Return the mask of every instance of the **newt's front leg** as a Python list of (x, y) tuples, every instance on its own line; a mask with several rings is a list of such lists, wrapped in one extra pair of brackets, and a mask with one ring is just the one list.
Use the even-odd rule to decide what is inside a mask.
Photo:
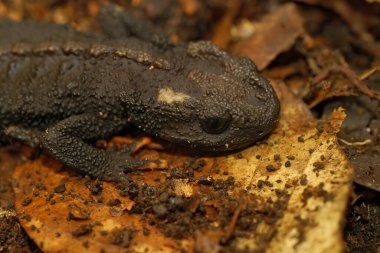
[[(119, 151), (108, 151), (96, 148), (84, 141), (89, 140), (93, 140), (101, 138), (106, 138), (120, 131), (124, 128), (128, 126), (126, 119), (111, 115), (102, 115), (95, 113), (93, 114), (85, 114), (72, 116), (59, 122), (45, 131), (38, 133), (34, 133), (34, 136), (38, 136), (40, 146), (56, 159), (81, 173), (105, 180), (119, 181), (123, 181), (127, 179), (125, 172), (130, 172), (140, 167), (151, 167), (152, 161), (135, 159), (131, 157), (131, 152), (127, 149)], [(22, 130), (16, 127), (11, 127), (7, 134), (14, 138), (18, 138), (17, 136)], [(159, 160), (156, 167), (160, 167)]]

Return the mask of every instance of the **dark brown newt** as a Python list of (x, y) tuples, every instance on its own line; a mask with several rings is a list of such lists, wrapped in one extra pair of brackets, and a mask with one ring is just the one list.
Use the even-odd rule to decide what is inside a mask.
[(108, 138), (132, 125), (153, 136), (198, 150), (213, 151), (224, 151), (240, 149), (251, 145), (269, 133), (276, 125), (279, 115), (279, 101), (271, 85), (258, 71), (254, 63), (248, 58), (232, 56), (210, 42), (201, 41), (172, 45), (165, 39), (147, 29), (113, 6), (104, 7), (101, 16), (104, 33), (79, 32), (67, 26), (29, 21), (20, 22), (0, 21), (0, 139), (4, 141), (9, 137), (23, 141), (32, 146), (39, 146), (57, 160), (81, 173), (102, 179), (121, 181), (126, 179), (126, 173), (153, 161), (133, 159), (128, 151), (108, 151), (96, 148), (90, 143), (94, 140)]

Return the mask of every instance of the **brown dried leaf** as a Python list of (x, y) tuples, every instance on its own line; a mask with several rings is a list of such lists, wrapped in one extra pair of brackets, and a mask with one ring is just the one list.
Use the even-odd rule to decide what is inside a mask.
[[(214, 158), (205, 158), (205, 163), (201, 171), (195, 170), (195, 177), (177, 179), (168, 177), (166, 172), (154, 171), (132, 176), (140, 184), (156, 185), (169, 183), (176, 194), (186, 196), (189, 201), (190, 223), (202, 203), (205, 217), (202, 227), (188, 227), (188, 237), (181, 239), (164, 236), (159, 226), (170, 225), (170, 219), (156, 219), (156, 225), (147, 221), (146, 216), (127, 214), (135, 202), (121, 196), (116, 184), (104, 182), (101, 193), (92, 194), (82, 179), (72, 176), (66, 171), (59, 171), (59, 165), (43, 158), (17, 168), (14, 173), (16, 200), (16, 209), (22, 225), (30, 236), (44, 252), (95, 252), (104, 249), (108, 252), (119, 252), (128, 247), (137, 252), (177, 252), (181, 249), (187, 251), (206, 249), (217, 253), (224, 247), (231, 251), (239, 249), (264, 250), (271, 252), (343, 252), (342, 225), (352, 182), (352, 169), (344, 154), (340, 149), (335, 135), (339, 130), (345, 115), (341, 110), (337, 111), (323, 124), (317, 124), (306, 106), (292, 95), (282, 83), (273, 83), (282, 102), (281, 118), (278, 126), (268, 139), (237, 154)], [(235, 177), (235, 184), (229, 190), (228, 196), (211, 198), (212, 192), (210, 184), (219, 179), (226, 180), (230, 176)], [(154, 150), (154, 154), (169, 161), (172, 167), (179, 167), (182, 172), (188, 157), (178, 154), (169, 154)], [(74, 212), (81, 219), (67, 220), (70, 212)], [(220, 212), (229, 213), (228, 220), (220, 220)], [(151, 232), (147, 235), (143, 235), (144, 227)], [(65, 191), (59, 186), (64, 184)], [(142, 153), (146, 157), (150, 152)], [(221, 242), (228, 243), (222, 247)], [(115, 206), (108, 203), (118, 203)]]
[[(332, 66), (327, 68), (313, 78), (312, 84), (315, 90), (313, 100), (308, 104), (311, 109), (323, 101), (324, 101), (333, 97), (355, 95), (355, 89), (368, 96), (369, 97), (380, 100), (380, 92), (369, 88), (365, 84), (361, 82), (361, 78), (358, 77), (354, 71), (347, 67), (343, 66)], [(336, 72), (344, 75), (349, 81), (338, 79), (334, 82), (327, 82), (323, 83), (321, 82), (326, 79), (334, 72)], [(362, 78), (366, 78), (367, 73), (366, 72)], [(375, 73), (376, 67), (375, 69), (373, 73)], [(322, 85), (317, 84), (322, 83)]]
[[(344, 22), (348, 24), (353, 32), (360, 38), (358, 39), (354, 38), (353, 43), (360, 47), (364, 50), (378, 58), (380, 57), (380, 45), (374, 36), (370, 33), (371, 27), (378, 27), (378, 20), (376, 15), (368, 15), (366, 11), (358, 11), (355, 7), (350, 4), (353, 3), (348, 1), (332, 0), (297, 0), (300, 2), (306, 3), (311, 5), (315, 5), (322, 6), (331, 10), (338, 14)], [(364, 10), (366, 3), (361, 3)]]
[(226, 12), (222, 19), (216, 24), (214, 29), (212, 33), (212, 36), (211, 41), (220, 47), (225, 49), (227, 46), (231, 38), (231, 34), (230, 32), (233, 22), (235, 18), (238, 13), (240, 6), (240, 1), (238, 0), (228, 0), (227, 5)]
[(286, 51), (292, 47), (298, 37), (304, 32), (303, 25), (304, 21), (302, 16), (298, 12), (296, 5), (292, 3), (288, 3), (278, 8), (273, 12), (264, 17), (262, 21), (256, 24), (256, 29), (254, 34), (250, 38), (237, 42), (232, 48), (232, 53), (238, 55), (250, 57), (256, 64), (260, 70), (264, 69), (272, 61), (282, 52)]
[[(124, 228), (132, 228), (142, 230), (141, 224), (138, 216), (124, 214), (124, 210), (129, 210), (134, 203), (130, 199), (121, 197), (119, 192), (112, 183), (103, 182), (101, 194), (92, 194), (89, 188), (78, 178), (57, 172), (59, 164), (52, 164), (50, 160), (43, 158), (17, 168), (14, 175), (18, 184), (16, 188), (16, 204), (21, 223), (29, 235), (33, 239), (43, 252), (100, 252), (104, 250), (108, 252), (119, 252), (124, 248), (119, 245), (115, 245), (112, 236)], [(170, 248), (173, 243), (153, 227), (146, 226), (150, 229), (150, 234), (147, 238), (140, 233), (133, 238), (139, 244), (133, 248), (145, 251), (146, 248), (150, 252), (155, 252), (163, 248)], [(65, 182), (65, 192), (61, 194), (54, 193), (54, 188)], [(121, 203), (117, 206), (117, 210), (108, 204), (112, 199), (118, 199)], [(86, 216), (86, 218), (76, 218), (78, 213), (80, 217)], [(24, 201), (28, 199), (32, 201)]]
[(177, 0), (177, 1), (181, 7), (181, 8), (185, 14), (190, 16), (195, 14), (199, 9), (199, 4), (198, 0)]

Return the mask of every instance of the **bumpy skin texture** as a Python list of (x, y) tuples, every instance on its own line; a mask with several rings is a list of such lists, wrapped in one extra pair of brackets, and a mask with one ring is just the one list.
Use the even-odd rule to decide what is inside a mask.
[(211, 43), (205, 42), (196, 42), (174, 46), (158, 35), (149, 32), (115, 7), (106, 7), (99, 17), (105, 33), (80, 33), (68, 27), (30, 21), (19, 23), (8, 21), (0, 21), (0, 139), (5, 140), (5, 135), (22, 140), (34, 146), (38, 145), (64, 164), (90, 176), (118, 181), (126, 178), (124, 173), (144, 165), (148, 161), (132, 159), (128, 152), (113, 152), (97, 149), (89, 144), (92, 140), (110, 137), (132, 124), (149, 134), (192, 148), (209, 151), (221, 151), (239, 149), (250, 145), (270, 132), (276, 125), (279, 113), (279, 102), (272, 88), (266, 79), (259, 74), (253, 62), (245, 58), (231, 56)]

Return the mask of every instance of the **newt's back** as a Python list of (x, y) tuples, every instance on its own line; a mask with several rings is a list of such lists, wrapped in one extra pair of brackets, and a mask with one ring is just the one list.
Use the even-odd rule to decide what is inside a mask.
[(67, 26), (32, 21), (18, 22), (4, 20), (0, 22), (0, 129), (12, 125), (18, 125), (43, 130), (62, 119), (90, 111), (96, 111), (121, 110), (122, 108), (116, 104), (115, 97), (124, 90), (133, 90), (128, 84), (134, 85), (130, 81), (140, 74), (142, 68), (146, 69), (153, 65), (163, 65), (168, 64), (159, 57), (154, 58), (154, 49), (150, 43), (146, 43), (137, 39), (110, 39), (99, 33), (90, 33), (78, 32)]
[(64, 76), (69, 79), (67, 84), (74, 83), (80, 77), (81, 67), (75, 58), (63, 60), (61, 55), (50, 55), (43, 53), (33, 52), (55, 42), (74, 39), (80, 39), (84, 36), (67, 26), (63, 26), (47, 23), (38, 23), (33, 21), (17, 22), (3, 19), (0, 23), (0, 128), (14, 124), (42, 129), (65, 116), (59, 109), (62, 105), (57, 93), (64, 87), (59, 87), (60, 80), (62, 71), (68, 71), (72, 73)]

